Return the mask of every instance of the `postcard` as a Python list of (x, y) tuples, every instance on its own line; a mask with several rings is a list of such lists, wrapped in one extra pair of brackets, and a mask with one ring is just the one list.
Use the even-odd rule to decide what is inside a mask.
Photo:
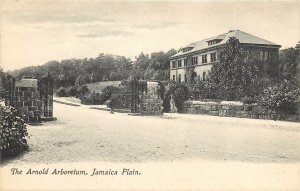
[(2, 0), (0, 7), (0, 190), (217, 190), (300, 190), (300, 40), (299, 35), (300, 1), (108, 1), (86, 0)]

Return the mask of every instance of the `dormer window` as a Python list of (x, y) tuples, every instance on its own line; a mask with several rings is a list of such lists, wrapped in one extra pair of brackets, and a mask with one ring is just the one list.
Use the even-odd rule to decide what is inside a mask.
[(193, 49), (192, 47), (189, 47), (181, 49), (184, 51), (182, 52), (187, 52)]
[(218, 43), (222, 40), (220, 39), (213, 39), (215, 40), (206, 41), (208, 42), (208, 46), (210, 46)]

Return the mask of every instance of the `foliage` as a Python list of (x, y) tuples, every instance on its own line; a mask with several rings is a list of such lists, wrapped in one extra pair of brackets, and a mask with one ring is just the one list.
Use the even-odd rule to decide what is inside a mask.
[(189, 91), (190, 93), (188, 86), (185, 84), (178, 83), (173, 81), (171, 81), (165, 89), (165, 94), (163, 99), (163, 103), (164, 111), (166, 112), (170, 111), (170, 101), (172, 97), (174, 101), (174, 102), (178, 112), (182, 112), (183, 110), (183, 103), (189, 99)]
[(256, 101), (254, 97), (246, 96), (241, 99), (242, 103), (247, 104), (251, 104), (256, 103)]
[(133, 75), (136, 79), (151, 80), (168, 80), (169, 78), (169, 57), (177, 53), (174, 49), (172, 49), (164, 53), (163, 51), (157, 52), (152, 53), (150, 56), (146, 54), (142, 53), (137, 57), (135, 63), (134, 61), (133, 68), (131, 74), (132, 77)]
[(217, 81), (220, 82), (218, 88), (220, 90), (219, 94), (221, 99), (234, 100), (240, 100), (242, 97), (253, 94), (257, 94), (257, 88), (259, 85), (259, 79), (263, 77), (265, 72), (263, 67), (264, 63), (255, 59), (245, 51), (241, 47), (237, 39), (230, 39), (226, 46), (221, 50), (220, 57), (220, 65), (217, 64), (214, 71), (221, 71), (221, 76), (217, 77)]
[(83, 85), (87, 83), (103, 81), (108, 80), (120, 80), (128, 78), (131, 71), (132, 65), (130, 59), (123, 56), (114, 55), (108, 54), (99, 54), (96, 58), (72, 59), (68, 59), (60, 61), (50, 61), (45, 64), (41, 66), (32, 66), (13, 71), (12, 74), (17, 77), (26, 76), (32, 76), (39, 79), (44, 76), (49, 72), (54, 79), (54, 85), (56, 90), (60, 87), (77, 86)]
[(91, 77), (88, 73), (84, 73), (82, 74), (81, 74), (77, 77), (75, 82), (75, 86), (80, 86), (91, 82)]
[(76, 86), (74, 86), (66, 88), (66, 92), (67, 96), (72, 97), (77, 97), (78, 95), (78, 91)]
[(120, 88), (115, 86), (108, 86), (102, 90), (101, 97), (101, 104), (104, 104), (107, 100), (111, 99), (111, 95), (112, 91), (116, 91), (121, 89)]
[(87, 86), (85, 85), (81, 85), (83, 86), (79, 86), (77, 90), (78, 94), (76, 94), (80, 97), (87, 95), (90, 91), (89, 90)]
[(14, 81), (14, 78), (10, 75), (5, 72), (0, 68), (0, 79), (2, 87), (0, 86), (1, 90), (0, 88), (0, 98), (4, 98), (8, 96), (6, 95), (9, 94), (10, 89), (11, 91), (10, 85), (11, 87), (11, 81)]
[(67, 88), (61, 87), (57, 90), (56, 95), (59, 97), (67, 97), (68, 95), (66, 89)]
[(103, 104), (102, 100), (101, 99), (100, 93), (91, 92), (93, 93), (85, 95), (84, 95), (80, 97), (81, 102), (82, 104), (91, 105), (96, 105)]
[(13, 71), (11, 74), (16, 77), (29, 76), (39, 79), (49, 73), (50, 73), (54, 80), (54, 89), (61, 87), (80, 86), (89, 83), (104, 81), (119, 81), (127, 79), (131, 76), (135, 76), (139, 79), (166, 80), (169, 78), (169, 57), (177, 52), (173, 49), (166, 52), (161, 51), (152, 53), (150, 55), (142, 53), (137, 57), (135, 62), (133, 64), (130, 59), (123, 56), (108, 54), (100, 54), (95, 58), (73, 59), (75, 58), (59, 61), (50, 61), (41, 66), (32, 66)]
[(299, 84), (298, 85), (298, 87), (300, 87), (300, 83), (296, 83), (298, 82), (296, 81), (300, 79), (300, 63), (297, 63), (297, 53), (295, 48), (288, 48), (280, 51), (279, 60), (279, 71), (280, 69), (279, 76), (279, 81), (287, 80), (291, 83), (295, 85)]
[(296, 107), (295, 102), (299, 99), (300, 95), (300, 90), (299, 88), (295, 86), (290, 84), (287, 80), (283, 82), (278, 84), (278, 83), (267, 88), (256, 98), (258, 103), (262, 106), (273, 111), (280, 112), (282, 112), (286, 114), (293, 114), (295, 113), (297, 108)]
[(200, 80), (192, 84), (191, 83), (189, 87), (191, 90), (191, 95), (194, 100), (203, 99), (207, 99), (217, 97), (213, 94), (214, 92), (212, 90), (213, 86), (209, 79), (205, 80)]
[(4, 157), (10, 156), (14, 156), (25, 150), (29, 149), (28, 148), (26, 137), (28, 135), (26, 126), (20, 112), (16, 109), (12, 107), (4, 107), (0, 105), (0, 138), (1, 142), (0, 143), (0, 147), (1, 155)]
[(193, 99), (210, 99), (233, 100), (241, 100), (244, 96), (253, 97), (259, 94), (262, 83), (262, 79), (265, 73), (264, 66), (265, 63), (254, 58), (254, 56), (248, 53), (240, 44), (238, 39), (231, 37), (226, 44), (219, 49), (219, 53), (220, 61), (216, 63), (212, 66), (211, 70), (205, 80), (201, 80), (191, 85)]
[(113, 106), (113, 108), (121, 108), (125, 109), (130, 108), (131, 104), (131, 97), (124, 94), (116, 94), (118, 95), (114, 95), (111, 99), (111, 100), (110, 104), (114, 104), (109, 106)]
[[(195, 71), (193, 70), (195, 70), (195, 66), (192, 65), (192, 57), (187, 57), (187, 67), (184, 68), (185, 72), (187, 76), (186, 82), (189, 84), (191, 83), (189, 82), (194, 82), (195, 79), (194, 78)], [(184, 79), (183, 79), (184, 81), (186, 80)]]

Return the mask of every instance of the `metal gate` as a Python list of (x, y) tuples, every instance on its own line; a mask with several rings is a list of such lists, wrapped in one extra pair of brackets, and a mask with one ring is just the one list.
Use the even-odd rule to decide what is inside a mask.
[(131, 113), (137, 113), (138, 111), (138, 107), (140, 103), (140, 94), (142, 93), (141, 90), (142, 90), (140, 84), (141, 81), (137, 80), (131, 80), (129, 84), (129, 88), (128, 89), (111, 91), (111, 108), (113, 111), (116, 107), (116, 101), (118, 96), (125, 96), (131, 100), (129, 100), (130, 104), (128, 104), (131, 106), (126, 109), (130, 109)]
[(53, 89), (54, 81), (50, 74), (48, 72), (48, 75), (42, 78), (38, 81), (38, 87), (40, 96), (41, 110), (42, 117), (46, 118), (53, 118)]

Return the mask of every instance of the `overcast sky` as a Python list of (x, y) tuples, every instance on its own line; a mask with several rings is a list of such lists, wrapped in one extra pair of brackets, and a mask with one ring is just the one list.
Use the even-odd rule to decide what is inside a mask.
[(50, 60), (59, 60), (73, 58), (95, 57), (100, 53), (109, 53), (121, 55), (134, 59), (140, 52), (149, 53), (161, 50), (165, 51), (172, 48), (177, 49), (192, 42), (227, 32), (232, 29), (238, 29), (281, 45), (283, 48), (292, 47), (299, 41), (300, 5), (299, 1), (277, 2), (272, 1), (260, 2), (210, 2), (206, 1), (196, 2), (119, 2), (81, 1), (77, 0), (69, 1), (55, 0), (47, 1), (35, 0), (9, 0), (5, 1), (1, 0), (1, 13), (0, 17), (1, 31), (1, 49), (0, 62), (5, 71), (33, 65), (41, 65)]

